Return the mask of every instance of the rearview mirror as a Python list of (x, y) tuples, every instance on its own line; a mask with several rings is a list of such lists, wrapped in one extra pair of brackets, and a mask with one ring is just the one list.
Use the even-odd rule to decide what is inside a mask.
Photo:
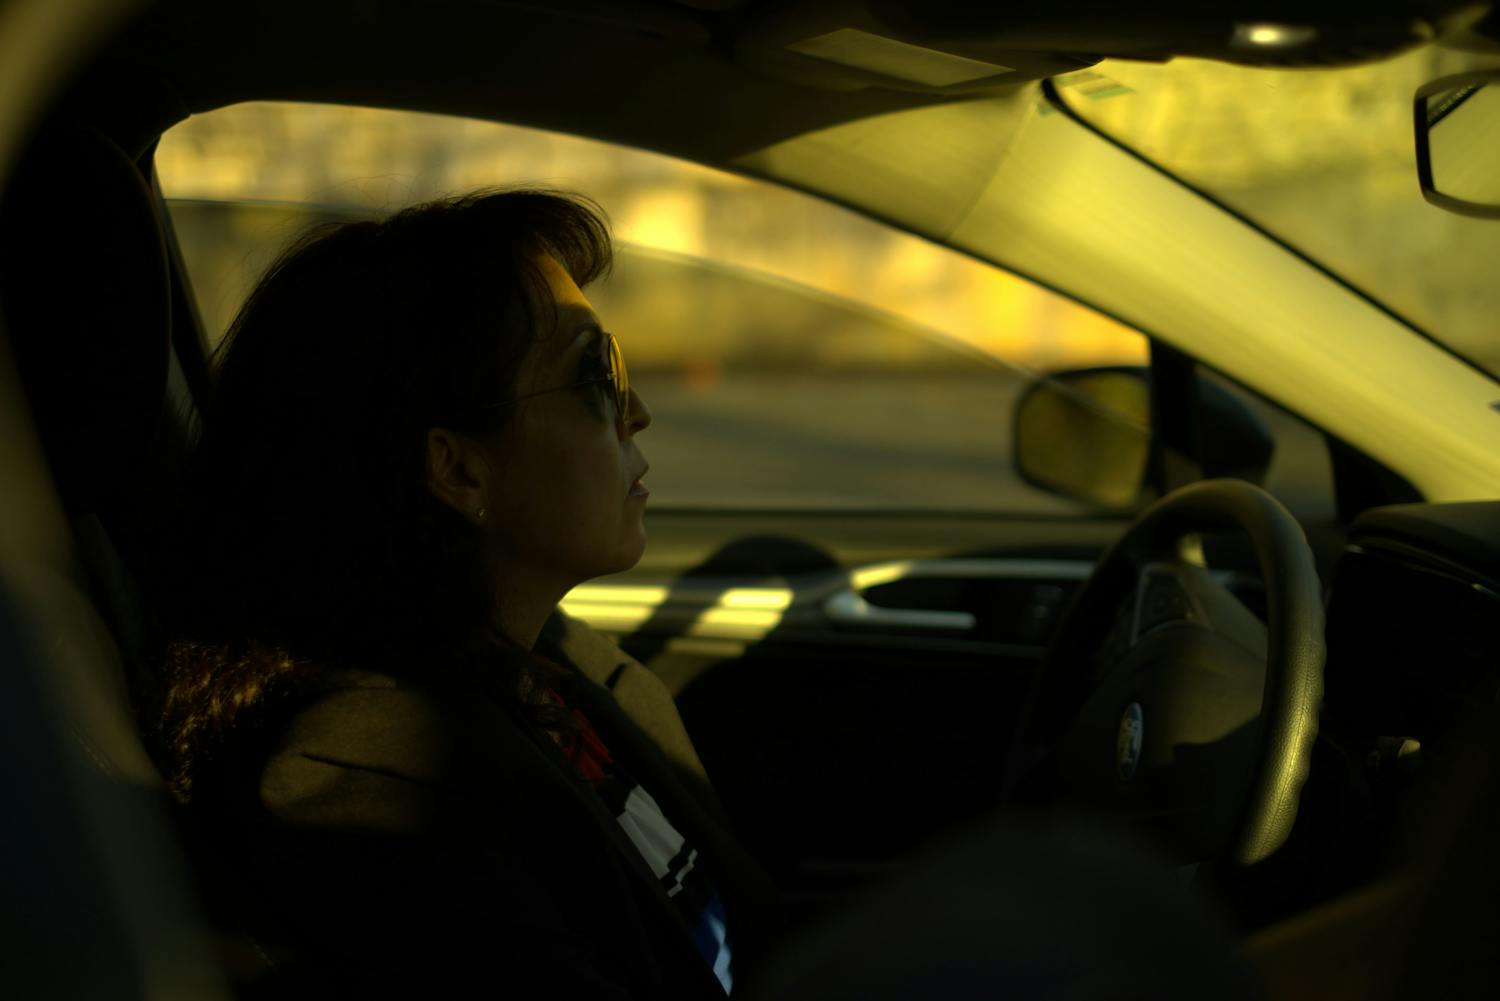
[(1451, 212), (1475, 217), (1500, 218), (1500, 71), (1490, 70), (1443, 78), (1426, 84), (1417, 93), (1414, 110), (1418, 176), (1424, 198), (1430, 203)]

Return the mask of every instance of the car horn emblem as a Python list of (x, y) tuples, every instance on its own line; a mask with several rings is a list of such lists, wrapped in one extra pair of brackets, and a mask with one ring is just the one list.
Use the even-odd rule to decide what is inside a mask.
[(1125, 709), (1120, 721), (1117, 738), (1117, 772), (1120, 779), (1128, 782), (1134, 775), (1140, 760), (1143, 738), (1143, 711), (1139, 702), (1131, 702)]

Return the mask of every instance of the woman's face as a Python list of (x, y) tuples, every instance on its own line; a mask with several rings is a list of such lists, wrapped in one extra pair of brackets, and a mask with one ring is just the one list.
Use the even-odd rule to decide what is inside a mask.
[[(541, 330), (521, 368), (514, 395), (538, 394), (515, 403), (516, 412), (487, 450), (486, 525), (501, 557), (502, 593), (519, 588), (553, 603), (578, 582), (633, 567), (644, 551), (646, 493), (639, 481), (648, 467), (634, 436), (651, 424), (651, 413), (632, 389), (625, 419), (616, 413), (614, 386), (608, 380), (566, 389), (559, 388), (606, 375), (610, 370), (607, 340), (592, 306), (563, 267), (548, 256), (540, 261), (556, 306), (556, 328)], [(552, 316), (546, 308), (537, 311), (538, 323), (547, 324)], [(511, 601), (526, 597), (512, 593)]]

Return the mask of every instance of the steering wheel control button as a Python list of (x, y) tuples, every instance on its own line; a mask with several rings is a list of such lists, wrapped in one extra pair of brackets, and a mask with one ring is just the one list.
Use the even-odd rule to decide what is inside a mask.
[(1405, 777), (1415, 775), (1420, 771), (1422, 747), (1419, 741), (1413, 738), (1383, 736), (1377, 739), (1367, 756), (1366, 763), (1371, 770), (1387, 776), (1395, 775)]
[(1131, 702), (1125, 709), (1120, 720), (1117, 737), (1116, 761), (1118, 778), (1124, 782), (1129, 782), (1135, 774), (1140, 760), (1143, 740), (1143, 709), (1139, 702)]
[(1137, 639), (1155, 628), (1172, 623), (1188, 621), (1193, 617), (1191, 600), (1182, 585), (1175, 577), (1166, 574), (1148, 572), (1144, 577), (1141, 593), (1137, 603), (1134, 635)]

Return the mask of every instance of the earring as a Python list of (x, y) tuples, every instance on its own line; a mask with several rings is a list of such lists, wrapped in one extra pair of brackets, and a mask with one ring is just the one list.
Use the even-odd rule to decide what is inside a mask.
[(476, 515), (477, 519), (481, 522), (483, 522), (485, 518), (486, 512), (486, 508), (481, 507), (477, 510)]

